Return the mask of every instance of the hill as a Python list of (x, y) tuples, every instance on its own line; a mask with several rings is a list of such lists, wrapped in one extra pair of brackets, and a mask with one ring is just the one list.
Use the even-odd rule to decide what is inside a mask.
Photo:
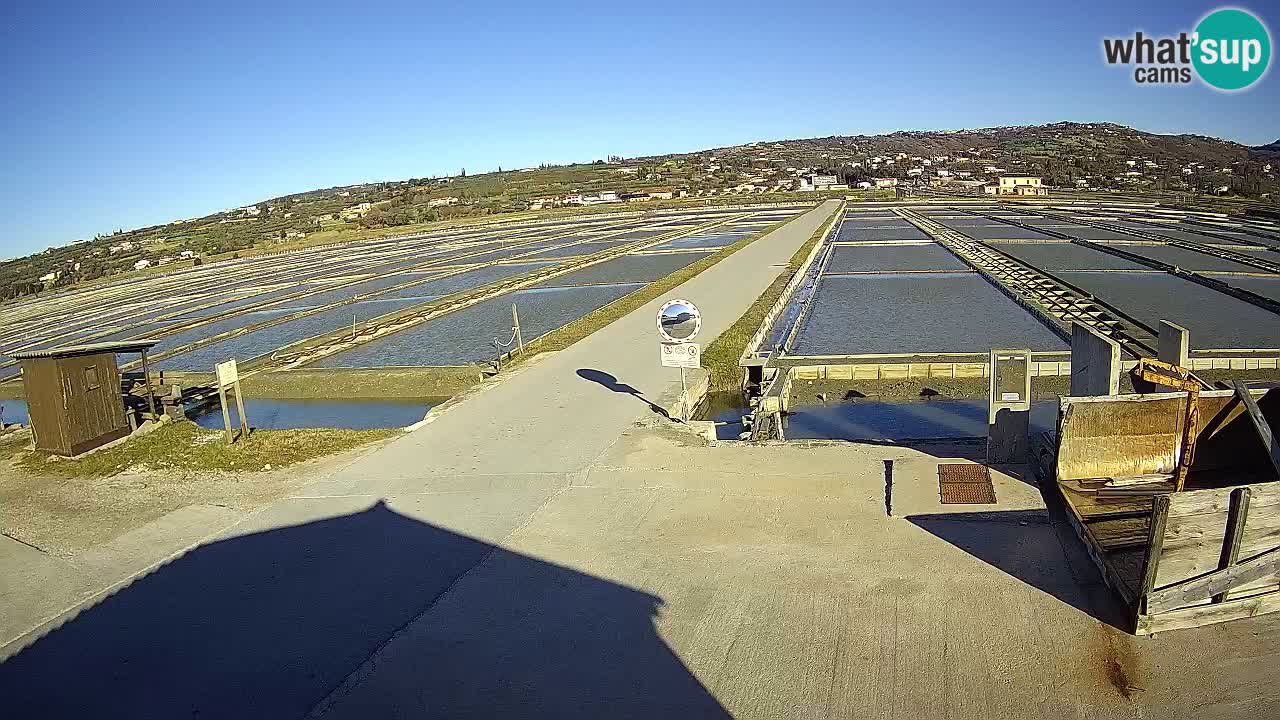
[(420, 231), (448, 223), (559, 206), (616, 201), (609, 193), (659, 197), (680, 196), (729, 200), (745, 195), (790, 193), (803, 173), (831, 174), (852, 187), (876, 177), (894, 177), (905, 183), (978, 182), (1006, 173), (1041, 175), (1053, 187), (1190, 192), (1270, 199), (1278, 188), (1275, 170), (1266, 165), (1280, 157), (1280, 142), (1254, 148), (1208, 136), (1152, 134), (1114, 123), (1060, 123), (1036, 126), (1011, 126), (949, 131), (913, 131), (764, 142), (685, 153), (491, 172), (327, 188), (274, 198), (252, 205), (161, 225), (111, 233), (0, 264), (0, 299), (14, 298), (126, 272), (166, 265), (175, 267), (233, 254)]

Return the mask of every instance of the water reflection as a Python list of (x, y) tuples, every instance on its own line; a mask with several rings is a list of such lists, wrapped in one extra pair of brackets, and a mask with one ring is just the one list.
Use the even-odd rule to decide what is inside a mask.
[(30, 424), (27, 406), (25, 400), (17, 399), (0, 399), (0, 425), (20, 424), (26, 425)]
[[(852, 401), (795, 407), (787, 417), (786, 439), (810, 439), (895, 442), (927, 439), (985, 437), (987, 433), (987, 401), (983, 399), (941, 399), (893, 402), (857, 399)], [(701, 414), (701, 418), (717, 421), (717, 438), (724, 440), (737, 439), (744, 430), (741, 420), (745, 408), (727, 393), (724, 398), (718, 398)], [(1050, 430), (1056, 422), (1057, 400), (1049, 399), (1032, 402), (1030, 422), (1032, 433)]]
[[(351, 429), (380, 429), (404, 427), (422, 420), (428, 410), (442, 399), (380, 400), (259, 399), (247, 398), (245, 402), (246, 412), (251, 427), (262, 429), (292, 429), (315, 428)], [(220, 408), (215, 405), (192, 417), (193, 421), (204, 428), (220, 429), (224, 426)], [(231, 412), (233, 426), (239, 426), (235, 411)]]

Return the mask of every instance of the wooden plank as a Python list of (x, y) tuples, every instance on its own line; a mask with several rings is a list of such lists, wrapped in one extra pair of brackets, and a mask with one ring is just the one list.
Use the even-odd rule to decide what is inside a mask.
[(1151, 592), (1146, 599), (1147, 613), (1157, 613), (1186, 606), (1252, 581), (1275, 574), (1280, 568), (1280, 546), (1230, 567), (1203, 575)]
[(1242, 381), (1236, 380), (1231, 383), (1236, 396), (1244, 406), (1247, 414), (1251, 421), (1263, 445), (1278, 476), (1280, 476), (1280, 448), (1277, 444), (1269, 424), (1254, 400), (1248, 388)]
[(1111, 518), (1103, 520), (1095, 520), (1091, 519), (1088, 523), (1089, 530), (1099, 544), (1106, 552), (1123, 547), (1145, 546), (1149, 539), (1149, 529), (1150, 513), (1144, 513), (1139, 517), (1131, 517)]
[[(1201, 514), (1226, 513), (1230, 507), (1230, 495), (1233, 488), (1229, 487), (1187, 491), (1171, 496), (1171, 513), (1178, 518)], [(1280, 483), (1266, 482), (1237, 486), (1251, 488), (1251, 509), (1255, 510), (1261, 507), (1280, 506)]]
[(1119, 572), (1108, 564), (1102, 551), (1066, 495), (1060, 484), (1054, 483), (1067, 510), (1066, 515), (1074, 531), (1084, 546), (1086, 552), (1101, 574), (1106, 584), (1119, 594), (1125, 603), (1131, 608), (1136, 608), (1135, 602), (1136, 597), (1132, 589)]
[(1138, 594), (1139, 601), (1145, 613), (1146, 599), (1153, 589), (1155, 585), (1164, 539), (1165, 529), (1170, 507), (1170, 495), (1161, 495), (1153, 499), (1153, 513), (1149, 528), (1149, 542), (1144, 561), (1143, 578)]
[[(1233, 566), (1237, 563), (1250, 501), (1251, 490), (1246, 486), (1233, 491), (1231, 497), (1231, 506), (1229, 511), (1223, 547), (1219, 564), (1219, 569), (1225, 569)], [(1212, 602), (1219, 603), (1227, 599), (1228, 593), (1224, 591), (1213, 596)]]
[(1195, 627), (1262, 615), (1280, 610), (1280, 591), (1256, 594), (1249, 597), (1228, 600), (1222, 603), (1201, 605), (1155, 614), (1140, 614), (1135, 624), (1135, 635), (1148, 635), (1164, 631)]
[[(1185, 492), (1173, 495), (1156, 586), (1165, 587), (1220, 569), (1224, 540), (1228, 535), (1232, 492), (1239, 488), (1221, 488)], [(1250, 490), (1249, 509), (1238, 549), (1238, 557), (1252, 557), (1280, 545), (1280, 483), (1262, 483), (1245, 486)]]
[[(1127, 477), (1157, 473), (1172, 474), (1176, 469), (1183, 441), (1188, 394), (1181, 392), (1083, 398), (1065, 397), (1061, 399), (1057, 454), (1057, 479), (1061, 481), (1109, 477)], [(1229, 390), (1200, 392), (1197, 404), (1198, 416), (1213, 418), (1234, 396)]]
[(228, 445), (232, 444), (234, 440), (231, 427), (231, 420), (227, 403), (227, 398), (226, 389), (219, 382), (218, 392), (220, 405), (224, 422), (225, 435), (226, 441)]

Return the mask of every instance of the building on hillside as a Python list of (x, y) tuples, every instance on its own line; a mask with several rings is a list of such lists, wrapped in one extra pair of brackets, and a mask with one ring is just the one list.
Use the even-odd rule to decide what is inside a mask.
[(613, 203), (620, 202), (617, 191), (602, 191), (598, 193), (584, 194), (580, 196), (580, 204), (585, 205), (591, 205)]
[(340, 213), (340, 217), (344, 220), (351, 220), (360, 218), (369, 212), (372, 208), (372, 204), (368, 202), (362, 202), (344, 209)]
[(142, 270), (147, 268), (151, 266), (151, 260), (143, 259), (136, 262), (133, 266), (135, 270)]
[(429, 208), (443, 207), (457, 205), (460, 201), (459, 197), (454, 196), (445, 197), (430, 199), (427, 204)]
[(1043, 186), (1041, 177), (1035, 176), (1017, 176), (1003, 175), (998, 178), (998, 183), (989, 184), (984, 188), (987, 194), (1021, 196), (1046, 196), (1048, 192), (1047, 188)]
[(670, 199), (675, 195), (671, 189), (655, 188), (619, 194), (619, 199), (628, 203), (646, 202), (651, 200)]
[(872, 181), (877, 188), (887, 188), (896, 187), (898, 184), (898, 178), (873, 178)]
[(808, 175), (801, 175), (798, 179), (798, 191), (817, 191), (830, 189), (833, 185), (837, 184), (837, 178), (833, 175), (825, 175), (812, 174)]

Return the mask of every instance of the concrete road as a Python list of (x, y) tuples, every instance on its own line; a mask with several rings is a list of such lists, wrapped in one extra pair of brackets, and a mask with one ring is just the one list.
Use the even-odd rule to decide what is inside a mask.
[[(455, 405), (436, 421), (145, 573), (122, 562), (133, 580), (21, 640), (22, 650), (0, 666), (0, 708), (11, 717), (534, 717), (1219, 718), (1276, 716), (1280, 621), (1270, 616), (1140, 640), (1117, 629), (1120, 614), (1079, 548), (1021, 468), (995, 473), (998, 506), (941, 506), (937, 498), (937, 462), (975, 456), (975, 447), (892, 448), (847, 444), (708, 447), (657, 417), (626, 385), (647, 397), (669, 396), (677, 376), (658, 367), (653, 328), (655, 304)], [(749, 305), (821, 219), (811, 215), (754, 244), (676, 291), (703, 306), (710, 336), (722, 330)], [(894, 461), (893, 516), (886, 513), (884, 461)]]
[[(309, 488), (304, 495), (281, 502), (182, 554), (172, 550), (193, 539), (160, 522), (118, 542), (96, 554), (109, 559), (86, 567), (48, 562), (37, 553), (4, 538), (2, 559), (16, 582), (0, 595), (15, 607), (0, 623), (6, 631), (40, 625), (0, 649), (0, 659), (17, 654), (0, 667), (0, 694), (42, 707), (41, 716), (78, 715), (107, 696), (121, 716), (253, 714), (298, 715), (319, 702), (399, 627), (430, 606), (438, 595), (578, 476), (629, 427), (653, 411), (642, 396), (662, 397), (678, 384), (678, 372), (660, 367), (654, 319), (660, 300), (634, 312), (569, 349), (533, 363), (453, 407), (433, 423)], [(674, 291), (700, 305), (705, 313), (702, 341), (707, 343), (736, 320), (782, 271), (790, 257), (839, 206), (833, 200), (741, 250)], [(379, 502), (382, 498), (397, 498), (397, 509), (416, 512), (413, 522)], [(69, 675), (77, 679), (77, 691), (55, 690)], [(197, 537), (209, 536), (209, 526), (201, 520)], [(258, 669), (231, 671), (229, 664)]]
[[(520, 376), (460, 403), (436, 421), (315, 488), (316, 494), (391, 493), (447, 483), (474, 489), (477, 476), (499, 479), (576, 473), (582, 470), (638, 419), (652, 412), (642, 397), (656, 398), (678, 382), (678, 370), (660, 367), (655, 317), (664, 297), (646, 305), (573, 346), (524, 369)], [(734, 323), (780, 273), (793, 254), (835, 210), (839, 202), (829, 201), (729, 257), (670, 293), (694, 302), (703, 312), (703, 328), (697, 340), (705, 345)]]

